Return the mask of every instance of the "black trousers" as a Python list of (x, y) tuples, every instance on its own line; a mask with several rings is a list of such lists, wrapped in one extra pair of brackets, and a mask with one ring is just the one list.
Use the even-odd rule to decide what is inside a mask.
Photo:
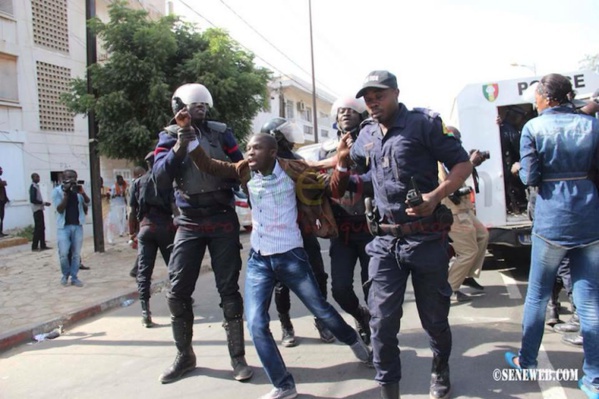
[(171, 249), (175, 234), (175, 227), (168, 219), (162, 223), (149, 222), (145, 218), (141, 224), (138, 235), (138, 250), (137, 265), (138, 269), (137, 278), (138, 291), (140, 300), (146, 301), (150, 299), (151, 293), (151, 279), (153, 272), (158, 251), (159, 249), (167, 267), (170, 261)]
[(39, 210), (34, 212), (33, 213), (34, 223), (34, 227), (32, 243), (32, 249), (35, 250), (39, 248), (46, 248), (45, 233), (45, 229), (44, 210)]
[(3, 222), (5, 214), (5, 204), (4, 202), (0, 202), (0, 234), (3, 233)]

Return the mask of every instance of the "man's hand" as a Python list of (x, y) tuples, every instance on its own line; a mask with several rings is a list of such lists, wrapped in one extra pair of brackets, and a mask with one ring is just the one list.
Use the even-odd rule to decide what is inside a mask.
[(353, 146), (353, 141), (350, 133), (346, 133), (346, 134), (342, 136), (339, 142), (337, 149), (337, 153), (338, 165), (342, 167), (348, 167), (350, 163), (350, 151), (352, 144)]
[(511, 173), (516, 176), (518, 176), (519, 171), (521, 166), (520, 163), (521, 162), (516, 162), (512, 165), (511, 169)]
[(476, 167), (480, 165), (484, 160), (481, 155), (479, 150), (473, 150), (470, 154), (470, 160), (472, 164)]
[(179, 129), (177, 142), (173, 148), (173, 150), (178, 157), (184, 157), (187, 152), (188, 146), (189, 143), (197, 139), (194, 129), (191, 126), (191, 118), (186, 108), (178, 112), (175, 117), (176, 122), (180, 129)]
[[(428, 193), (422, 194), (423, 203), (417, 206), (413, 207), (406, 208), (406, 215), (411, 216), (424, 217), (432, 215), (433, 212), (439, 203), (440, 201), (434, 193), (435, 192)], [(409, 205), (407, 201), (405, 203)]]

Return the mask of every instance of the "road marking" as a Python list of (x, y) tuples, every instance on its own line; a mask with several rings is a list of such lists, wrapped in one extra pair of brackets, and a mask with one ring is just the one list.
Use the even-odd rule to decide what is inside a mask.
[(519, 289), (516, 281), (513, 277), (511, 272), (507, 271), (499, 272), (502, 278), (510, 299), (522, 299), (522, 295)]
[[(567, 397), (566, 393), (560, 382), (556, 381), (548, 380), (538, 380), (538, 384), (541, 390), (544, 399), (559, 399)], [(538, 361), (541, 368), (546, 369), (550, 369), (555, 370), (549, 359), (545, 350), (544, 346), (541, 344), (538, 355)]]

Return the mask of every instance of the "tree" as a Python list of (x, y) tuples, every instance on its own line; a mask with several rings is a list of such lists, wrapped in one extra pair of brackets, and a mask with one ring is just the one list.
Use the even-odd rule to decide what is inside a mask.
[(585, 58), (579, 63), (582, 70), (583, 69), (587, 69), (592, 70), (598, 73), (599, 73), (599, 53), (592, 55), (585, 55)]
[(124, 1), (118, 0), (109, 7), (109, 22), (104, 23), (97, 18), (88, 22), (107, 52), (108, 58), (89, 67), (88, 71), (95, 95), (87, 94), (86, 78), (74, 78), (71, 83), (71, 91), (63, 94), (62, 99), (71, 111), (84, 115), (93, 110), (99, 125), (98, 136), (100, 153), (108, 157), (140, 160), (155, 145), (157, 134), (172, 119), (171, 95), (180, 84), (195, 82), (204, 84), (213, 95), (214, 105), (207, 117), (229, 124), (240, 141), (249, 134), (253, 117), (268, 104), (268, 95), (267, 83), (271, 75), (270, 71), (254, 66), (254, 55), (244, 50), (222, 29), (209, 29), (203, 32), (197, 31), (194, 25), (183, 23), (173, 16), (166, 16), (152, 21), (145, 10), (130, 10)]

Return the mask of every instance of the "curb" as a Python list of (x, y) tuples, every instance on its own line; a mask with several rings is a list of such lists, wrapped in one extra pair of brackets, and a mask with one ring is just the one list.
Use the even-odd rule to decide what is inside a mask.
[[(73, 325), (83, 320), (99, 314), (122, 306), (123, 302), (129, 300), (137, 300), (139, 296), (138, 290), (134, 290), (127, 293), (105, 301), (99, 304), (87, 306), (73, 311), (69, 313), (45, 322), (38, 323), (27, 327), (13, 330), (0, 334), (0, 353), (5, 352), (17, 346), (34, 341), (34, 336), (38, 334), (47, 333), (60, 326), (65, 328)], [(156, 293), (168, 285), (169, 281), (168, 279), (152, 283), (152, 293)]]

